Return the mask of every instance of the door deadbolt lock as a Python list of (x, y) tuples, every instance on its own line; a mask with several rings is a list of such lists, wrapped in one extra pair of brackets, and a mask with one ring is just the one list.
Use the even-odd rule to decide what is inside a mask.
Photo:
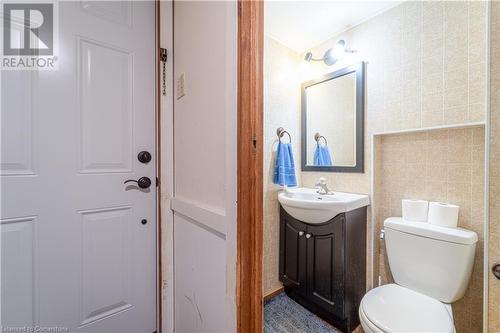
[(126, 184), (130, 182), (134, 182), (137, 183), (137, 186), (142, 189), (146, 189), (150, 187), (151, 186), (151, 182), (150, 178), (146, 177), (142, 177), (137, 180), (131, 179), (125, 181), (124, 184)]
[(150, 162), (152, 158), (151, 154), (147, 151), (141, 151), (141, 153), (140, 151), (137, 157), (138, 159), (141, 163), (148, 163)]
[(496, 278), (500, 280), (500, 262), (497, 262), (499, 263), (494, 264), (492, 268), (492, 272)]

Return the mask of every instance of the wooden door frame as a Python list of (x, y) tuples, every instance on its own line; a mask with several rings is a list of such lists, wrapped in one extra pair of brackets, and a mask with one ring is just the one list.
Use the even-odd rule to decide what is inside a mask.
[(237, 261), (237, 332), (263, 332), (263, 270), (262, 266), (263, 254), (263, 70), (264, 26), (264, 2), (257, 0), (238, 0), (238, 55), (237, 132), (238, 136), (237, 161)]

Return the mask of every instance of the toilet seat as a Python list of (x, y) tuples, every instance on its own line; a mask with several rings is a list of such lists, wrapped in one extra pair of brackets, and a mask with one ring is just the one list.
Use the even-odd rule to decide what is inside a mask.
[(362, 299), (359, 312), (361, 321), (365, 323), (373, 332), (380, 333), (384, 333), (393, 332), (397, 333), (410, 332), (433, 332), (454, 333), (454, 327), (452, 317), (448, 311), (446, 305), (432, 298), (409, 289), (393, 284), (388, 284), (376, 288), (369, 291)]

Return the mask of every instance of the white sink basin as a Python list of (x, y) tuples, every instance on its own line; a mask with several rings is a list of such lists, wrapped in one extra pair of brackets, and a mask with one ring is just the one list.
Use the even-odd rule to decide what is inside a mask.
[(350, 211), (370, 205), (369, 195), (340, 192), (331, 192), (334, 194), (323, 195), (319, 195), (316, 189), (304, 188), (295, 188), (291, 189), (287, 189), (279, 193), (278, 200), (288, 214), (297, 219), (304, 222), (313, 224), (324, 223), (341, 213)]

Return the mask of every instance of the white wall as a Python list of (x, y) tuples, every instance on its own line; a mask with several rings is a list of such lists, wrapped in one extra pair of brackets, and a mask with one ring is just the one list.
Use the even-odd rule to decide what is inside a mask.
[(180, 2), (174, 2), (174, 80), (178, 79), (181, 74), (185, 75), (186, 95), (179, 99), (174, 98), (174, 197), (171, 202), (174, 213), (174, 298), (175, 332), (228, 332), (236, 330), (235, 284), (236, 278), (235, 262), (236, 258), (236, 128), (237, 105), (236, 101), (237, 49), (237, 2)]
[[(264, 224), (263, 293), (269, 294), (282, 286), (278, 279), (279, 269), (279, 205), (277, 200), (278, 192), (282, 187), (273, 184), (273, 176), (276, 150), (278, 141), (276, 131), (279, 126), (290, 132), (295, 160), (298, 186), (301, 182), (300, 175), (300, 85), (301, 79), (297, 71), (301, 60), (298, 54), (270, 37), (265, 36), (264, 45), (264, 173)], [(288, 138), (285, 134), (284, 141), (288, 143)]]

